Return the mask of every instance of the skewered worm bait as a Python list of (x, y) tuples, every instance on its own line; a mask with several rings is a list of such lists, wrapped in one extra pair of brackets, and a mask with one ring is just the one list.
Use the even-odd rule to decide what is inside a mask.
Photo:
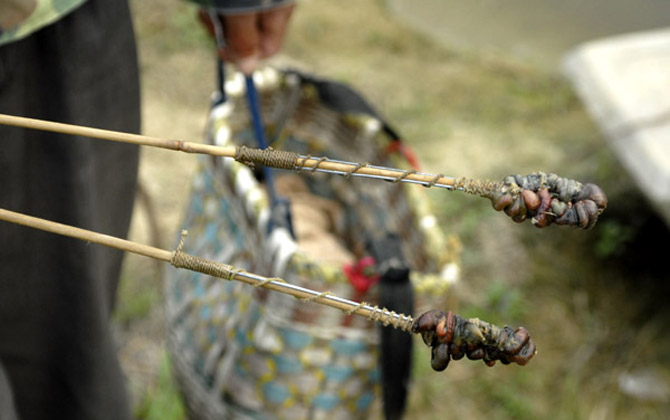
[(467, 319), (448, 311), (431, 310), (421, 315), (414, 323), (412, 327), (412, 332), (421, 334), (424, 343), (432, 348), (431, 367), (437, 371), (445, 370), (451, 359), (458, 360), (466, 356), (472, 360), (483, 360), (487, 366), (493, 366), (497, 360), (506, 365), (513, 362), (524, 366), (536, 353), (536, 348), (527, 329), (520, 327), (514, 330), (507, 326), (501, 328), (475, 318)]
[(603, 212), (607, 205), (607, 197), (601, 188), (593, 183), (581, 184), (580, 182), (549, 173), (538, 172), (526, 176), (512, 175), (505, 178), (502, 185), (490, 196), (494, 210), (503, 211), (515, 221), (519, 223), (529, 218), (535, 226), (540, 228), (548, 226), (554, 223), (558, 225), (568, 225), (588, 229), (594, 226), (599, 215)]

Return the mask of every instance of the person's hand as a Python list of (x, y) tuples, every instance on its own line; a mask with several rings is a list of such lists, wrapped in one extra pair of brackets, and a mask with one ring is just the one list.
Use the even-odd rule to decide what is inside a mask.
[[(246, 14), (220, 15), (216, 16), (220, 21), (225, 41), (223, 49), (219, 48), (218, 53), (223, 60), (233, 63), (245, 74), (250, 74), (256, 69), (260, 61), (277, 53), (281, 48), (288, 24), (295, 5), (291, 4), (262, 11)], [(206, 11), (200, 10), (199, 15), (200, 19), (212, 35), (216, 36), (214, 24)]]

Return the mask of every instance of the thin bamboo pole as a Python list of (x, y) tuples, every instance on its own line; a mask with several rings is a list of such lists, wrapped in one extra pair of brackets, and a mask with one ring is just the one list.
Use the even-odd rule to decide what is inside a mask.
[(179, 249), (175, 251), (170, 251), (100, 233), (47, 220), (0, 208), (0, 220), (9, 222), (105, 246), (170, 263), (176, 267), (189, 269), (229, 280), (236, 280), (257, 287), (263, 287), (278, 292), (290, 295), (302, 300), (313, 302), (339, 309), (349, 314), (355, 314), (410, 332), (413, 321), (413, 317), (361, 302), (357, 302), (335, 296), (329, 292), (320, 292), (288, 283), (279, 278), (270, 278), (236, 269), (228, 265), (186, 254)]
[(172, 256), (172, 252), (112, 236), (91, 231), (47, 220), (0, 208), (0, 220), (9, 222), (81, 240), (94, 243), (148, 257), (164, 261), (169, 262)]
[[(173, 140), (141, 135), (61, 123), (3, 114), (0, 114), (0, 124), (15, 126), (29, 129), (33, 129), (119, 142), (148, 146), (189, 153), (204, 154), (231, 158), (235, 159), (238, 153), (238, 147), (232, 146), (218, 146), (177, 140)], [(404, 182), (410, 182), (450, 189), (454, 189), (455, 181), (453, 177), (423, 173), (410, 173), (405, 170), (364, 165), (356, 163), (337, 161), (312, 157), (298, 156), (293, 168), (308, 171), (317, 169), (321, 171), (342, 174), (351, 174), (357, 176), (377, 177), (389, 180), (396, 180)]]
[(0, 124), (38, 130), (54, 132), (64, 134), (94, 138), (103, 140), (127, 143), (161, 148), (189, 153), (207, 154), (216, 156), (231, 157), (235, 157), (236, 147), (232, 146), (228, 147), (223, 147), (198, 143), (186, 142), (179, 140), (173, 140), (109, 130), (76, 125), (54, 122), (24, 117), (2, 114), (0, 114)]

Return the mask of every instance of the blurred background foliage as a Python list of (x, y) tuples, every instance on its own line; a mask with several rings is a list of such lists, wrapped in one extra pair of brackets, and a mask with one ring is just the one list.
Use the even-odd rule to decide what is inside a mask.
[[(443, 374), (429, 369), (429, 351), (418, 339), (408, 419), (482, 418), (495, 419), (670, 419), (670, 375), (668, 283), (668, 229), (650, 209), (557, 69), (539, 66), (499, 52), (446, 46), (410, 27), (401, 16), (391, 13), (385, 1), (336, 1), (303, 0), (297, 8), (282, 55), (273, 64), (296, 67), (354, 85), (391, 121), (423, 160), (425, 170), (459, 176), (499, 179), (509, 174), (540, 170), (602, 185), (611, 202), (596, 228), (587, 232), (564, 228), (537, 230), (529, 224), (517, 225), (491, 209), (489, 202), (457, 193), (428, 190), (444, 232), (456, 234), (463, 245), (461, 283), (451, 291), (448, 301), (455, 311), (496, 323), (527, 326), (538, 346), (538, 354), (529, 365), (487, 368), (483, 363), (453, 362)], [(204, 128), (210, 93), (214, 87), (214, 46), (197, 23), (194, 7), (183, 1), (132, 0), (142, 70), (144, 133), (198, 142)], [(125, 263), (116, 321), (122, 362), (128, 377), (138, 419), (182, 419), (185, 415), (169, 372), (169, 361), (165, 353), (162, 305), (161, 266), (129, 255)], [(178, 233), (194, 159), (169, 152), (146, 149), (142, 151), (141, 183), (153, 202), (153, 212), (139, 201), (130, 236), (135, 240), (171, 247)], [(149, 222), (157, 223), (161, 238), (153, 237)]]

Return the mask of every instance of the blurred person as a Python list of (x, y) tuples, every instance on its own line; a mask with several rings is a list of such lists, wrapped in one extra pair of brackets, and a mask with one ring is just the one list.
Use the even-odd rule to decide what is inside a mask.
[(226, 44), (221, 46), (218, 52), (221, 59), (235, 64), (242, 73), (249, 74), (255, 70), (261, 60), (269, 57), (277, 53), (282, 45), (287, 26), (295, 6), (292, 1), (282, 0), (263, 1), (243, 0), (192, 0), (203, 6), (199, 14), (201, 20), (212, 36), (216, 36), (216, 31), (211, 18), (219, 18)]
[[(14, 401), (0, 406), (0, 419), (130, 419), (130, 405), (109, 324), (122, 261), (123, 252), (3, 222), (0, 226), (0, 341), (0, 401)], [(8, 114), (137, 133), (140, 128), (139, 78), (135, 43), (129, 9), (125, 0), (56, 1), (14, 0), (0, 6), (2, 31), (0, 53), (0, 112)], [(97, 141), (72, 136), (4, 126), (0, 126), (0, 207), (120, 237), (127, 236), (134, 200), (139, 153), (137, 146)], [(12, 6), (23, 19), (6, 19)]]
[[(109, 324), (124, 253), (112, 249), (4, 222), (0, 227), (0, 420), (54, 419), (131, 419), (130, 405)], [(136, 133), (140, 131), (140, 102), (139, 75), (135, 39), (127, 0), (0, 0), (0, 113)], [(139, 153), (138, 146), (109, 142), (93, 141), (79, 137), (0, 125), (0, 207), (120, 237), (127, 237), (136, 188)], [(261, 59), (278, 52), (292, 5), (279, 14), (273, 10), (287, 1), (233, 0), (197, 3), (216, 9), (224, 23), (230, 46), (219, 53), (249, 74)]]

